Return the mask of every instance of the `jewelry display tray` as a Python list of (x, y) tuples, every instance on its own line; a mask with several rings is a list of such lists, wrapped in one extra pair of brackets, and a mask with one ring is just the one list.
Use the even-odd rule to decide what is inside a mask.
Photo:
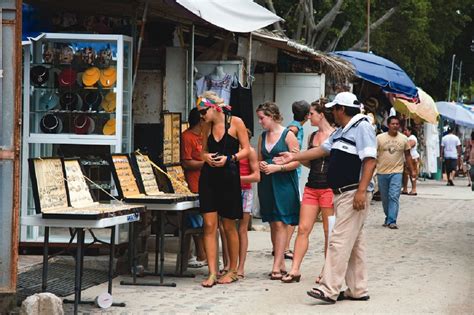
[[(182, 201), (197, 200), (197, 195), (189, 195), (169, 193), (162, 192), (158, 189), (158, 185), (151, 165), (146, 155), (139, 155), (134, 153), (132, 159), (126, 154), (115, 154), (111, 155), (109, 163), (111, 170), (120, 198), (127, 202), (167, 204), (177, 203)], [(135, 162), (133, 168), (131, 160)]]
[(60, 219), (71, 219), (92, 220), (144, 212), (146, 208), (142, 205), (136, 205), (126, 204), (119, 202), (102, 203), (94, 202), (88, 186), (84, 179), (82, 169), (78, 159), (69, 159), (65, 160), (61, 158), (50, 157), (46, 158), (30, 158), (28, 161), (36, 213), (41, 214), (43, 218)]

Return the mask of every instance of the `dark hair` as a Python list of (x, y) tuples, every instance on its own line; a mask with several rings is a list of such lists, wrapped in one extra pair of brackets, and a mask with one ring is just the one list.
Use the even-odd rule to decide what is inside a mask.
[(327, 120), (329, 124), (333, 124), (335, 121), (334, 122), (334, 117), (330, 109), (326, 108), (325, 105), (327, 103), (327, 99), (322, 98), (320, 99), (315, 101), (311, 103), (311, 107), (317, 112), (324, 115), (325, 119)]
[(391, 121), (395, 119), (400, 123), (400, 119), (396, 116), (392, 116), (388, 117), (387, 121), (387, 125), (391, 123)]
[(200, 119), (200, 114), (197, 108), (193, 108), (189, 113), (188, 121), (189, 125), (189, 128), (193, 128), (195, 126), (199, 123), (201, 118)]
[(416, 137), (417, 135), (416, 129), (412, 126), (406, 126), (406, 127), (405, 129), (410, 131), (410, 133)]
[[(471, 140), (473, 140), (474, 142), (474, 131), (472, 131), (471, 134)], [(474, 149), (474, 148), (473, 147), (473, 149)]]
[(292, 105), (293, 119), (296, 121), (300, 122), (304, 120), (308, 114), (310, 109), (310, 107), (309, 103), (304, 100), (300, 100), (293, 103)]
[(263, 112), (265, 116), (271, 117), (275, 122), (281, 123), (283, 120), (283, 118), (280, 112), (279, 108), (276, 103), (269, 101), (266, 102), (262, 104), (261, 104), (257, 107), (256, 112), (262, 111)]
[(455, 132), (454, 131), (452, 127), (449, 127), (447, 131), (448, 134), (451, 133)]
[(345, 114), (348, 116), (353, 117), (356, 115), (361, 113), (361, 112), (360, 108), (345, 106), (338, 104), (334, 105), (334, 107), (336, 110), (343, 109)]

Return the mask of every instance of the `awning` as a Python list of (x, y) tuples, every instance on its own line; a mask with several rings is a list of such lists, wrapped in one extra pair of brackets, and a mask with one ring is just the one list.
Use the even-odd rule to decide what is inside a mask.
[(237, 32), (248, 33), (267, 26), (283, 19), (261, 6), (251, 0), (176, 0), (176, 2), (197, 16), (214, 25), (232, 32)]

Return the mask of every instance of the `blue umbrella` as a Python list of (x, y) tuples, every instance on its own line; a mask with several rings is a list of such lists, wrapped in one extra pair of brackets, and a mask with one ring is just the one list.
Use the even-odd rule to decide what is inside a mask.
[(352, 63), (355, 68), (357, 76), (365, 80), (382, 87), (384, 91), (397, 94), (402, 94), (411, 97), (417, 97), (417, 89), (415, 85), (406, 73), (397, 65), (391, 61), (379, 56), (369, 53), (353, 51), (336, 51), (335, 55)]
[(470, 128), (474, 128), (474, 113), (473, 113), (463, 105), (458, 103), (450, 102), (446, 102), (440, 101), (442, 102), (436, 102), (437, 109), (442, 116), (448, 119), (455, 121), (456, 124)]

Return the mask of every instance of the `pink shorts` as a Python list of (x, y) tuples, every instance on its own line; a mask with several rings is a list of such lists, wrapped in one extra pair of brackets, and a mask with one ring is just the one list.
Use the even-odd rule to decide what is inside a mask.
[(318, 206), (322, 208), (333, 208), (334, 206), (333, 202), (334, 198), (334, 193), (333, 195), (332, 189), (326, 188), (328, 189), (318, 189), (307, 187), (305, 187), (303, 197), (302, 204), (307, 205)]

